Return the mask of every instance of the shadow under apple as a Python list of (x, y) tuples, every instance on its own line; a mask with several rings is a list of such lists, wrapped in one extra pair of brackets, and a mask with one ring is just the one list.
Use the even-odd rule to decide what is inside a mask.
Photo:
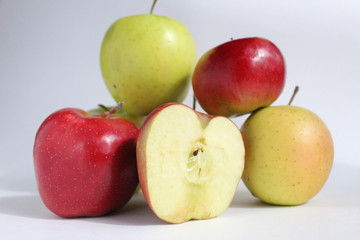
[(244, 184), (241, 182), (236, 192), (232, 202), (230, 205), (230, 208), (270, 208), (279, 207), (277, 206), (268, 204), (263, 202), (257, 198), (253, 196), (252, 195), (246, 188)]
[[(348, 165), (335, 163), (333, 167), (328, 180), (320, 192), (307, 202), (299, 206), (304, 205), (308, 207), (325, 208), (340, 207), (357, 207), (360, 200), (360, 194), (357, 185), (353, 183), (357, 180), (360, 173), (360, 168), (356, 166), (352, 166)], [(297, 206), (286, 206), (272, 205), (261, 201), (250, 193), (242, 182), (241, 182), (230, 206), (230, 208), (291, 208)]]
[(39, 195), (34, 194), (24, 195), (19, 195), (0, 198), (0, 213), (10, 215), (28, 218), (52, 220), (86, 221), (96, 223), (118, 225), (131, 225), (135, 226), (142, 225), (159, 225), (166, 224), (165, 222), (157, 218), (148, 206), (141, 193), (136, 193), (133, 197), (123, 208), (103, 216), (95, 217), (62, 218), (54, 214), (46, 208)]
[(136, 193), (124, 207), (119, 210), (105, 215), (100, 217), (78, 218), (79, 220), (84, 221), (96, 223), (118, 225), (130, 225), (134, 226), (145, 225), (168, 225), (167, 223), (157, 218), (155, 214), (151, 210), (148, 206), (144, 198), (141, 193)]

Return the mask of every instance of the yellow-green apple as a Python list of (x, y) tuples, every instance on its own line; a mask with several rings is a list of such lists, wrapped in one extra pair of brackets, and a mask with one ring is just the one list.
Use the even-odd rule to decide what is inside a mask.
[(82, 110), (73, 108), (65, 108), (51, 114), (41, 125), (36, 135), (33, 153), (36, 178), (39, 192), (44, 203), (52, 212), (62, 217), (99, 216), (119, 208), (126, 204), (132, 196), (138, 183), (136, 160), (136, 141), (140, 130), (131, 122), (116, 115), (111, 112), (107, 112), (101, 115), (91, 115)]
[(113, 23), (106, 33), (102, 43), (100, 57), (102, 74), (107, 87), (113, 97), (117, 101), (125, 101), (124, 110), (131, 115), (138, 115), (145, 116), (158, 106), (168, 102), (182, 102), (188, 93), (190, 79), (196, 59), (196, 50), (194, 41), (191, 34), (187, 28), (178, 21), (170, 18), (153, 14), (144, 14), (121, 18)]
[(244, 141), (246, 153), (245, 162), (245, 168), (243, 176), (243, 181), (252, 194), (263, 201), (271, 204), (282, 205), (298, 205), (306, 202), (317, 194), (321, 189), (327, 180), (332, 166), (334, 153), (332, 137), (325, 123), (314, 113), (304, 108), (293, 106), (274, 106), (261, 109), (255, 112), (246, 120), (241, 129)]
[[(125, 112), (123, 108), (120, 109), (113, 114), (115, 114), (119, 115), (119, 116), (132, 122), (139, 128), (140, 128), (142, 124), (146, 117), (147, 116), (132, 116)], [(89, 114), (94, 115), (99, 115), (103, 114), (113, 108), (115, 107), (113, 106), (109, 106), (99, 105), (99, 107), (97, 108), (91, 109), (87, 111)]]
[(141, 128), (137, 144), (137, 159), (139, 180), (145, 199), (152, 210), (159, 218), (171, 223), (181, 223), (193, 219), (206, 219), (216, 217), (228, 208), (242, 175), (244, 164), (244, 147), (242, 137), (238, 128), (230, 119), (220, 116), (212, 116), (197, 112), (186, 106), (178, 103), (169, 103), (156, 108), (147, 118)]
[(254, 37), (234, 40), (224, 43), (212, 49), (204, 54), (196, 65), (192, 81), (194, 92), (199, 103), (206, 112), (210, 114), (226, 116), (227, 117), (245, 114), (253, 111), (261, 107), (268, 106), (274, 102), (282, 92), (285, 81), (285, 61), (281, 52), (273, 43), (266, 39)]

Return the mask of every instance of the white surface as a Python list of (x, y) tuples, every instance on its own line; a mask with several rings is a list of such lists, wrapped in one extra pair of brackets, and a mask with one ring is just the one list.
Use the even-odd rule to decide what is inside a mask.
[[(293, 104), (308, 108), (318, 114), (327, 124), (332, 133), (335, 144), (335, 165), (328, 184), (318, 196), (305, 205), (292, 208), (282, 208), (259, 204), (242, 186), (231, 207), (218, 218), (206, 221), (194, 221), (179, 225), (167, 225), (156, 219), (141, 199), (130, 202), (128, 206), (117, 214), (103, 218), (64, 220), (53, 216), (42, 204), (37, 194), (32, 162), (32, 150), (35, 134), (42, 121), (51, 113), (63, 107), (94, 108), (98, 103), (113, 104), (112, 99), (103, 83), (99, 66), (99, 50), (103, 35), (110, 24), (120, 17), (148, 12), (151, 4), (149, 0), (126, 1), (112, 0), (77, 0), (48, 1), (42, 0), (0, 0), (0, 100), (2, 107), (0, 126), (0, 239), (21, 239), (36, 234), (39, 239), (60, 238), (65, 236), (82, 239), (101, 238), (113, 239), (144, 236), (148, 238), (201, 237), (223, 237), (244, 239), (287, 236), (293, 239), (316, 238), (326, 236), (333, 239), (355, 239), (360, 233), (357, 229), (360, 222), (359, 213), (360, 168), (358, 135), (360, 131), (359, 95), (360, 57), (360, 2), (356, 0), (338, 1), (334, 0), (302, 1), (265, 0), (249, 1), (216, 0), (171, 1), (159, 0), (154, 13), (175, 18), (184, 23), (193, 34), (197, 45), (199, 57), (207, 50), (232, 38), (258, 36), (270, 39), (282, 50), (287, 63), (287, 81), (283, 93), (275, 104), (286, 104), (295, 86), (299, 85), (301, 89)], [(245, 116), (234, 120), (239, 127), (244, 120)], [(188, 94), (185, 104), (191, 104), (191, 93)]]
[(242, 184), (239, 187), (230, 208), (218, 217), (210, 220), (192, 221), (176, 225), (168, 224), (158, 219), (151, 211), (140, 193), (136, 194), (122, 210), (107, 216), (92, 218), (64, 219), (57, 217), (47, 210), (36, 193), (14, 192), (0, 192), (0, 218), (2, 239), (23, 239), (31, 235), (33, 239), (151, 239), (292, 239), (358, 239), (360, 232), (360, 211), (359, 207), (360, 195), (358, 182), (360, 183), (359, 168), (336, 165), (331, 177), (321, 193), (304, 205), (293, 207), (279, 207), (265, 204), (252, 197)]

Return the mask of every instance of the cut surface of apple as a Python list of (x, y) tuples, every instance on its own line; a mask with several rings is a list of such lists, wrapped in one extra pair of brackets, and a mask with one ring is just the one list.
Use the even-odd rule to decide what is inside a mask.
[(137, 146), (138, 169), (141, 186), (145, 197), (150, 207), (159, 218), (172, 223), (179, 223), (194, 219), (206, 219), (216, 217), (227, 209), (235, 193), (238, 184), (241, 178), (244, 166), (244, 147), (240, 131), (232, 121), (224, 117), (208, 115), (196, 112), (183, 104), (168, 104), (155, 109), (149, 116), (142, 127)]

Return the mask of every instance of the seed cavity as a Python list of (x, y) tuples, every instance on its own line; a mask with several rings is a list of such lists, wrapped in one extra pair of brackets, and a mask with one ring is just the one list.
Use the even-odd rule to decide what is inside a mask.
[(203, 178), (202, 176), (204, 164), (206, 164), (206, 161), (204, 151), (202, 147), (197, 147), (194, 151), (190, 152), (186, 165), (186, 172), (185, 174), (188, 181), (191, 182), (195, 184), (200, 184), (201, 179)]

